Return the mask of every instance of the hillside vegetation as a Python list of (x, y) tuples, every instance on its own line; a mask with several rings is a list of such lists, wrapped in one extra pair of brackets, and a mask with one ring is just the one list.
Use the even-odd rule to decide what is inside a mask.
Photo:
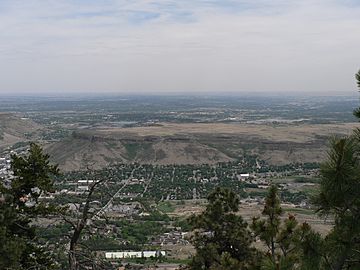
[(76, 131), (70, 137), (47, 146), (46, 151), (53, 157), (53, 161), (59, 164), (63, 170), (80, 170), (90, 168), (99, 169), (113, 163), (130, 163), (135, 162), (149, 164), (210, 164), (231, 161), (246, 153), (258, 155), (264, 160), (271, 164), (285, 164), (295, 162), (317, 162), (323, 158), (326, 151), (328, 137), (334, 134), (348, 134), (355, 124), (325, 124), (311, 125), (307, 124), (295, 125), (266, 125), (244, 124), (176, 124), (162, 123), (161, 125), (148, 127), (93, 129)]
[(31, 120), (26, 118), (22, 118), (16, 115), (9, 113), (0, 113), (0, 149), (9, 146), (13, 145), (15, 143), (30, 139), (35, 137), (38, 132), (42, 127)]

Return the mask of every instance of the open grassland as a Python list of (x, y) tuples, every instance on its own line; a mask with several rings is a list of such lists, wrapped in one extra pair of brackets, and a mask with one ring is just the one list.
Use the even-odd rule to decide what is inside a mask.
[(194, 123), (186, 124), (162, 123), (156, 126), (125, 128), (106, 128), (96, 130), (96, 134), (106, 137), (117, 137), (138, 136), (142, 137), (151, 136), (157, 136), (162, 137), (166, 136), (187, 135), (204, 135), (208, 134), (227, 135), (239, 135), (263, 138), (275, 142), (286, 141), (300, 143), (311, 141), (320, 137), (338, 134), (349, 134), (349, 132), (360, 124), (356, 123), (332, 124), (301, 124), (293, 125), (283, 124), (279, 125), (271, 124), (245, 124), (208, 123)]
[[(283, 217), (285, 219), (290, 215), (294, 215), (299, 222), (306, 222), (310, 224), (313, 228), (313, 229), (322, 234), (325, 234), (330, 231), (332, 227), (332, 223), (331, 219), (326, 220), (320, 217), (316, 214), (314, 210), (305, 208), (297, 208), (292, 205), (288, 204), (281, 204), (284, 212)], [(171, 202), (173, 208), (176, 208), (170, 213), (168, 213), (169, 216), (176, 217), (184, 219), (188, 217), (193, 214), (198, 214), (202, 212), (205, 208), (206, 204), (206, 200), (187, 200), (181, 203), (175, 201)], [(249, 204), (241, 203), (239, 213), (248, 223), (251, 223), (253, 217), (260, 216), (263, 209), (264, 205), (255, 203)]]
[(36, 138), (38, 134), (43, 128), (31, 120), (27, 118), (23, 118), (20, 116), (9, 113), (4, 113), (0, 112), (0, 151), (4, 148), (12, 145), (19, 142), (31, 140)]

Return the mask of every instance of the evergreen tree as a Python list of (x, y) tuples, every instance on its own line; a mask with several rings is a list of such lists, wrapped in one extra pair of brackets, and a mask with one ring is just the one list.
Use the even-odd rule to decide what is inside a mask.
[[(360, 71), (359, 69), (358, 73), (355, 74), (355, 78), (357, 83), (357, 85), (359, 89), (360, 92)], [(360, 107), (355, 110), (354, 111), (354, 115), (359, 119), (360, 119)]]
[(193, 258), (190, 264), (190, 269), (198, 270), (205, 269), (250, 269), (254, 258), (254, 249), (250, 246), (253, 240), (250, 232), (247, 227), (247, 223), (237, 213), (239, 209), (239, 198), (235, 193), (227, 189), (218, 188), (208, 196), (208, 204), (204, 212), (199, 215), (190, 217), (190, 223), (194, 231), (192, 242), (196, 249), (196, 254)]
[(360, 215), (360, 138), (353, 134), (352, 136), (340, 138), (333, 138), (327, 161), (322, 164), (320, 172), (321, 177), (320, 190), (314, 201), (320, 215), (334, 217), (335, 224), (332, 230), (325, 238), (325, 251), (324, 256), (329, 267), (334, 270), (347, 269), (360, 269), (360, 223), (359, 225)]
[(58, 166), (50, 165), (48, 155), (44, 154), (41, 147), (31, 142), (28, 155), (24, 157), (15, 155), (12, 155), (11, 168), (15, 176), (10, 183), (2, 183), (0, 186), (0, 240), (2, 244), (0, 248), (0, 269), (52, 269), (56, 268), (56, 263), (52, 260), (50, 255), (46, 248), (37, 243), (36, 234), (36, 228), (30, 223), (38, 217), (53, 214), (58, 210), (50, 204), (39, 201), (41, 194), (53, 191), (53, 185), (52, 176), (59, 174)]
[[(280, 205), (280, 200), (278, 194), (277, 187), (273, 184), (270, 188), (265, 200), (265, 205), (262, 214), (265, 218), (254, 217), (251, 227), (256, 237), (257, 237), (265, 244), (267, 251), (262, 262), (262, 269), (270, 270), (311, 269), (318, 269), (318, 264), (314, 263), (314, 259), (309, 254), (310, 250), (315, 251), (315, 248), (311, 249), (314, 246), (312, 242), (318, 235), (312, 231), (310, 227), (307, 223), (299, 224), (293, 215), (290, 215), (281, 223), (281, 216), (283, 211)], [(318, 245), (315, 246), (317, 249)]]
[[(320, 171), (321, 180), (320, 185), (320, 190), (314, 199), (314, 203), (317, 207), (317, 210), (320, 215), (333, 218), (335, 225), (324, 241), (323, 248), (324, 268), (333, 270), (350, 269), (360, 269), (360, 226), (359, 222), (360, 218), (360, 130), (358, 127), (351, 136), (335, 137), (331, 140), (330, 149), (328, 153), (327, 159), (322, 165)], [(360, 119), (360, 107), (354, 111), (354, 115)], [(360, 90), (360, 71), (355, 76)]]
[(269, 250), (271, 256), (273, 261), (275, 261), (276, 242), (276, 238), (279, 231), (280, 223), (280, 218), (283, 211), (280, 205), (280, 200), (277, 193), (277, 187), (274, 185), (272, 185), (266, 197), (264, 209), (261, 213), (268, 218), (266, 220), (262, 220), (258, 218), (253, 218), (252, 228), (256, 235), (263, 241), (264, 241)]

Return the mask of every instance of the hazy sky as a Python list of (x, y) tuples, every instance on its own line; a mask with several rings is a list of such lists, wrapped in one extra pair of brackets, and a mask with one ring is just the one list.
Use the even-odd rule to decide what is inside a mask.
[(110, 92), (129, 93), (152, 92), (245, 92), (286, 91), (290, 93), (307, 92), (328, 92), (351, 93), (355, 90), (354, 74), (360, 67), (360, 0), (127, 0), (0, 0), (0, 93), (25, 93)]

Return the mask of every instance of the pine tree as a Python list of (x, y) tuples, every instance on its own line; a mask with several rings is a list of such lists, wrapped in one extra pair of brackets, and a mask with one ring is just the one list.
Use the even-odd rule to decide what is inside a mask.
[[(360, 269), (360, 226), (359, 222), (360, 218), (360, 130), (358, 127), (352, 135), (348, 136), (332, 138), (326, 161), (321, 166), (320, 173), (321, 179), (319, 192), (314, 199), (314, 203), (317, 207), (317, 210), (320, 215), (333, 218), (335, 225), (324, 241), (323, 248), (324, 268), (336, 270), (347, 269)], [(354, 115), (360, 119), (360, 107), (354, 111)], [(355, 76), (360, 90), (360, 71)]]
[(276, 238), (279, 231), (281, 214), (283, 213), (282, 209), (280, 205), (280, 200), (277, 193), (277, 187), (274, 185), (272, 185), (269, 190), (268, 195), (266, 196), (264, 209), (261, 214), (267, 217), (266, 221), (258, 218), (253, 218), (252, 228), (255, 233), (261, 240), (265, 242), (269, 250), (271, 257), (275, 261), (276, 242)]
[[(309, 259), (308, 252), (313, 246), (311, 241), (318, 235), (313, 232), (307, 223), (299, 224), (294, 215), (290, 215), (281, 223), (281, 217), (283, 213), (280, 203), (277, 187), (273, 184), (270, 188), (265, 200), (265, 205), (262, 214), (265, 218), (254, 217), (251, 227), (256, 237), (257, 237), (265, 244), (267, 251), (262, 262), (262, 269), (270, 270), (311, 269), (318, 269), (318, 264), (310, 264)], [(308, 268), (303, 268), (306, 264)], [(315, 251), (314, 247), (311, 251)]]
[[(358, 73), (355, 74), (355, 78), (357, 82), (357, 86), (358, 86), (360, 92), (360, 71), (359, 69)], [(354, 112), (353, 112), (355, 116), (359, 119), (360, 119), (360, 108), (356, 108), (358, 109), (354, 110)]]
[(50, 204), (39, 201), (39, 198), (42, 194), (53, 191), (53, 185), (52, 176), (59, 174), (58, 166), (50, 165), (48, 155), (44, 154), (42, 148), (36, 144), (31, 143), (28, 155), (24, 157), (15, 155), (12, 155), (11, 168), (14, 173), (14, 179), (12, 179), (10, 185), (0, 184), (0, 240), (2, 244), (0, 248), (0, 269), (52, 269), (56, 268), (56, 264), (52, 259), (47, 249), (37, 243), (36, 233), (36, 229), (30, 222), (38, 217), (56, 213), (57, 208)]
[(254, 251), (250, 246), (253, 240), (250, 232), (247, 227), (247, 223), (237, 213), (239, 209), (239, 198), (235, 193), (227, 189), (218, 188), (208, 196), (208, 204), (204, 212), (199, 215), (190, 217), (190, 223), (194, 231), (192, 242), (196, 249), (196, 254), (193, 258), (190, 264), (190, 269), (198, 270), (203, 269), (249, 269), (254, 257)]
[(335, 270), (346, 269), (360, 269), (360, 255), (358, 251), (360, 248), (360, 226), (359, 222), (360, 218), (360, 141), (355, 134), (349, 137), (337, 138), (332, 139), (327, 161), (322, 164), (320, 174), (321, 176), (320, 191), (313, 202), (317, 205), (319, 214), (323, 216), (329, 216), (334, 218), (335, 224), (331, 232), (326, 236), (325, 240), (326, 250), (324, 256), (330, 268)]

